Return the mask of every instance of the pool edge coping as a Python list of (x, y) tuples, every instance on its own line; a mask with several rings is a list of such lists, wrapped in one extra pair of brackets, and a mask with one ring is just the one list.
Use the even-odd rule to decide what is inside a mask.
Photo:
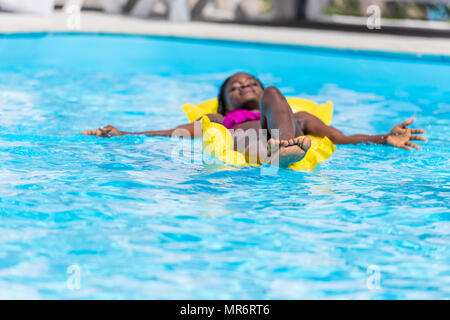
[(17, 37), (22, 38), (53, 35), (64, 36), (64, 35), (73, 36), (101, 36), (124, 37), (141, 38), (164, 39), (169, 39), (173, 40), (207, 42), (218, 44), (230, 44), (272, 48), (278, 48), (297, 49), (305, 51), (330, 53), (335, 54), (345, 54), (358, 56), (366, 56), (378, 58), (384, 58), (444, 63), (450, 62), (450, 55), (442, 54), (431, 54), (395, 51), (391, 51), (370, 49), (344, 48), (339, 47), (290, 43), (239, 39), (217, 38), (213, 38), (202, 36), (190, 36), (174, 34), (167, 34), (169, 35), (134, 32), (102, 31), (87, 30), (67, 31), (68, 30), (40, 31), (22, 31), (0, 32), (0, 38), (8, 37), (13, 38)]
[(413, 57), (418, 58), (426, 56), (434, 60), (447, 61), (450, 56), (450, 43), (446, 37), (404, 36), (365, 32), (296, 28), (287, 26), (251, 25), (199, 21), (183, 22), (171, 22), (166, 20), (137, 18), (136, 17), (98, 12), (82, 11), (80, 15), (78, 25), (72, 25), (73, 15), (61, 10), (57, 10), (50, 14), (42, 16), (30, 14), (0, 13), (0, 34), (23, 33), (79, 33), (135, 35), (187, 39), (197, 39), (205, 41), (218, 41), (253, 44), (261, 44), (302, 48), (309, 50), (333, 50), (337, 52), (350, 53), (354, 52), (381, 56)]

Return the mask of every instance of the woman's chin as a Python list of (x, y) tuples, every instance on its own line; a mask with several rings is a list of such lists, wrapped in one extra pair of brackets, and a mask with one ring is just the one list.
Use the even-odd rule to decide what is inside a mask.
[(259, 109), (259, 99), (255, 98), (257, 97), (253, 97), (250, 99), (246, 99), (242, 101), (238, 109), (245, 109), (250, 110)]

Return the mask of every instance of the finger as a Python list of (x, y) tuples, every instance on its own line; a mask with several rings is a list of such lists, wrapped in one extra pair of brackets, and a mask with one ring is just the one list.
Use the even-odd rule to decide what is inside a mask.
[(97, 135), (97, 130), (86, 130), (88, 131), (84, 131), (83, 134), (84, 135)]
[(414, 143), (409, 141), (409, 142), (406, 143), (407, 145), (416, 149), (421, 150), (421, 147), (418, 145)]
[(414, 119), (415, 118), (410, 118), (406, 120), (401, 124), (401, 127), (405, 128), (406, 127), (413, 123)]
[(421, 136), (412, 136), (411, 135), (410, 140), (416, 140), (427, 141), (429, 140), (425, 137)]
[(289, 146), (295, 145), (294, 144), (294, 139), (289, 139), (288, 143), (289, 141)]
[(401, 145), (403, 146), (397, 146), (400, 148), (407, 149), (405, 150), (411, 151), (413, 150), (409, 147), (405, 145)]
[(411, 132), (414, 134), (419, 134), (427, 132), (423, 129), (411, 129)]

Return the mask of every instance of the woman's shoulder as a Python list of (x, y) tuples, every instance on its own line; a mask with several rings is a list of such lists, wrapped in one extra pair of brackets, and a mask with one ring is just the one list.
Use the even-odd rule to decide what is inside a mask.
[(223, 121), (224, 117), (222, 114), (216, 113), (210, 113), (212, 114), (207, 114), (207, 115), (211, 122), (220, 123), (220, 125)]

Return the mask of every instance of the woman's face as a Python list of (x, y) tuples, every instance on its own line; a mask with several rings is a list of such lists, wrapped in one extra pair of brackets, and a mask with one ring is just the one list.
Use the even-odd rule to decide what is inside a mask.
[(231, 77), (227, 84), (225, 88), (226, 92), (225, 97), (227, 103), (230, 109), (245, 109), (250, 110), (259, 109), (259, 104), (262, 97), (264, 91), (259, 82), (255, 78), (250, 75), (246, 73), (237, 73)]

